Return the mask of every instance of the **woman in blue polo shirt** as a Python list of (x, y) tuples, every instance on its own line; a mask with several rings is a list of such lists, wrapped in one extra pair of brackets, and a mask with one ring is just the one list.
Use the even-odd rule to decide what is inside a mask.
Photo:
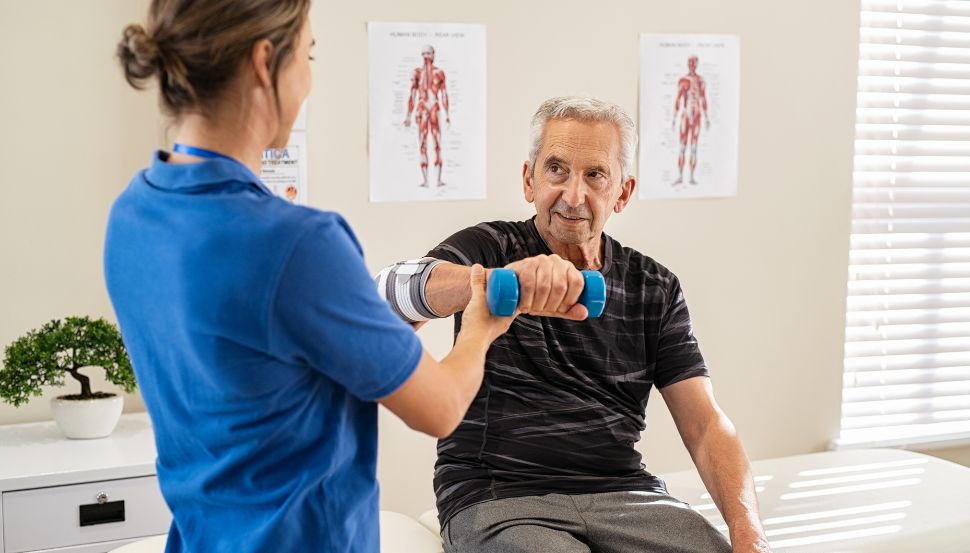
[(285, 146), (298, 111), (311, 86), (309, 0), (153, 0), (146, 25), (128, 25), (117, 50), (127, 81), (138, 89), (157, 77), (162, 105), (177, 129), (173, 149), (155, 152), (150, 167), (136, 174), (111, 209), (105, 247), (106, 284), (157, 436), (159, 484), (174, 516), (167, 551), (222, 552), (268, 551), (377, 552), (376, 401), (382, 402), (412, 427), (436, 436), (447, 435), (458, 424), (480, 385), (486, 348), (511, 322), (489, 316), (484, 303), (484, 276), (480, 267), (472, 274), (473, 301), (464, 315), (462, 332), (451, 353), (439, 363), (424, 352), (412, 329), (397, 318), (378, 295), (353, 232), (339, 214), (295, 206), (271, 194), (257, 176), (264, 149)]

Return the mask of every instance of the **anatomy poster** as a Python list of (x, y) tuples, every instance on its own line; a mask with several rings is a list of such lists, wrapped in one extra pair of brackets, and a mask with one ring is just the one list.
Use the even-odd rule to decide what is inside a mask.
[(306, 103), (304, 103), (296, 120), (287, 147), (280, 149), (266, 149), (263, 154), (260, 178), (267, 187), (275, 194), (297, 204), (307, 205), (307, 181), (308, 171), (307, 166), (308, 156), (306, 150), (307, 146), (306, 135)]
[(641, 199), (668, 199), (736, 196), (737, 188), (737, 171), (740, 71), (739, 39), (732, 35), (692, 35), (642, 34), (640, 44), (640, 153), (638, 173)]
[(484, 25), (462, 24), (382, 23), (372, 22), (368, 25), (369, 41), (369, 136), (370, 198), (372, 202), (425, 201), (485, 198), (485, 29)]

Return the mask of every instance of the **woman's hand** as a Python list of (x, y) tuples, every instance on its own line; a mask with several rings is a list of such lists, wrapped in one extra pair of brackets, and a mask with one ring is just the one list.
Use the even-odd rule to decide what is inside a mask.
[(508, 329), (515, 317), (521, 311), (517, 310), (513, 315), (508, 317), (498, 317), (491, 314), (486, 301), (486, 271), (481, 265), (476, 264), (471, 267), (470, 276), (471, 298), (462, 315), (462, 326), (461, 335), (467, 331), (474, 335), (481, 334), (489, 345), (499, 336), (505, 333)]

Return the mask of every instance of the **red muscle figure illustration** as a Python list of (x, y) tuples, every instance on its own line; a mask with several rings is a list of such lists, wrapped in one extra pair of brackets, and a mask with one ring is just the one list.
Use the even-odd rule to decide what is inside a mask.
[(428, 139), (429, 133), (434, 140), (435, 156), (435, 167), (437, 171), (437, 186), (443, 186), (442, 171), (440, 112), (443, 107), (446, 123), (450, 126), (449, 103), (445, 72), (434, 65), (435, 49), (430, 44), (422, 49), (423, 65), (413, 71), (408, 99), (408, 110), (404, 125), (410, 127), (413, 113), (417, 125), (420, 150), (420, 166), (423, 180), (420, 187), (428, 187)]
[(707, 100), (704, 80), (696, 71), (698, 63), (698, 56), (691, 56), (688, 60), (689, 73), (679, 79), (677, 96), (675, 101), (673, 122), (674, 128), (680, 123), (679, 133), (680, 149), (678, 160), (679, 177), (672, 185), (677, 185), (683, 183), (683, 172), (687, 147), (690, 146), (690, 176), (689, 183), (693, 185), (697, 184), (694, 178), (697, 161), (697, 150), (700, 131), (701, 114), (705, 121), (705, 128), (709, 128), (710, 124), (707, 109)]

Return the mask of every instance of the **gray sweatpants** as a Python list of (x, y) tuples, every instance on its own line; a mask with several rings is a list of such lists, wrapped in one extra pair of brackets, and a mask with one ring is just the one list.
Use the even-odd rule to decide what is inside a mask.
[(731, 553), (731, 548), (726, 538), (701, 515), (682, 502), (666, 494), (647, 492), (607, 492), (575, 495), (552, 494), (493, 500), (471, 506), (455, 514), (442, 530), (446, 553), (686, 553)]

